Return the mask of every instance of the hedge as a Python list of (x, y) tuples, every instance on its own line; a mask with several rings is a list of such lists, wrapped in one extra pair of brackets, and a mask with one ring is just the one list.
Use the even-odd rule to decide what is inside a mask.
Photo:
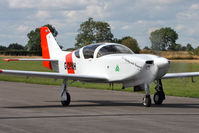
[(33, 51), (19, 50), (6, 50), (4, 51), (0, 51), (0, 55), (4, 55), (17, 56), (41, 56), (41, 54), (42, 56), (41, 51)]

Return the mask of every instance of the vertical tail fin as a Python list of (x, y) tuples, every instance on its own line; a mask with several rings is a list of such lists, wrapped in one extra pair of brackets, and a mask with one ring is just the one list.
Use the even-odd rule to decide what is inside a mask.
[[(40, 29), (41, 43), (42, 53), (42, 57), (45, 59), (58, 59), (60, 54), (62, 51), (56, 41), (54, 37), (48, 28), (49, 27), (41, 27)], [(52, 69), (51, 62), (49, 61), (44, 61), (43, 63), (44, 67), (46, 67), (50, 69)]]

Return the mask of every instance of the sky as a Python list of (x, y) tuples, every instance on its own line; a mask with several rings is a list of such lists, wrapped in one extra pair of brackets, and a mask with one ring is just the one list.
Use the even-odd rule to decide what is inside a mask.
[(64, 46), (64, 49), (73, 47), (76, 41), (75, 38), (81, 23), (87, 20), (90, 16), (96, 21), (103, 21), (109, 23), (111, 27), (111, 31), (115, 38), (121, 38), (125, 36), (130, 36), (136, 39), (140, 47), (143, 48), (146, 46), (150, 47), (151, 45), (149, 38), (152, 31), (165, 27), (170, 27), (178, 33), (178, 40), (176, 42), (184, 46), (188, 43), (192, 44), (193, 48), (199, 46), (199, 0), (0, 0), (0, 45), (7, 46), (11, 43), (18, 43), (26, 46), (28, 40), (27, 35), (30, 31), (46, 24), (50, 24), (54, 26), (58, 32), (58, 35), (56, 39), (60, 45)]

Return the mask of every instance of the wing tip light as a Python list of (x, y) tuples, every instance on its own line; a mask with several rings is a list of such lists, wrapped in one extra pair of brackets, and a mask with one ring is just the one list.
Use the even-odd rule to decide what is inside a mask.
[(19, 61), (19, 59), (3, 59), (3, 60), (8, 62), (11, 61)]

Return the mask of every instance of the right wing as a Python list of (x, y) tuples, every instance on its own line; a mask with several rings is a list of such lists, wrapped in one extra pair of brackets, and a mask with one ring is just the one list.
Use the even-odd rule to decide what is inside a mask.
[(70, 74), (65, 74), (53, 72), (44, 72), (30, 71), (26, 71), (10, 70), (2, 70), (4, 69), (0, 70), (0, 74), (18, 75), (29, 76), (44, 77), (48, 78), (61, 79), (78, 80), (82, 81), (97, 82), (108, 82), (108, 81), (106, 77), (98, 76), (90, 76), (86, 75)]

